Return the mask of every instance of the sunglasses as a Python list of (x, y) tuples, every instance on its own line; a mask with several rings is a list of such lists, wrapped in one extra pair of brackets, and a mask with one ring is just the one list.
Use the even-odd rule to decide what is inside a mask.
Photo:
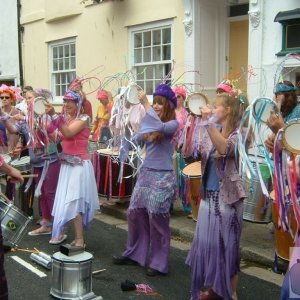
[(9, 99), (11, 98), (8, 96), (1, 96), (0, 98), (3, 100), (4, 99), (8, 100)]

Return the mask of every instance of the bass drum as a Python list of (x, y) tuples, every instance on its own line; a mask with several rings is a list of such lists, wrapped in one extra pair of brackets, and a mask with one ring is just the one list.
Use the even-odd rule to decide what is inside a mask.
[[(123, 170), (121, 170), (121, 164), (119, 160), (119, 151), (113, 151), (110, 149), (98, 149), (97, 152), (97, 160), (96, 165), (98, 165), (98, 171), (96, 175), (96, 180), (98, 187), (98, 193), (99, 195), (108, 199), (115, 198), (128, 198), (131, 196), (134, 186), (136, 180), (133, 176), (134, 172), (133, 166), (125, 162), (124, 165)], [(120, 184), (119, 179), (120, 175), (122, 177), (122, 181)], [(122, 172), (122, 174), (119, 173)]]
[[(295, 246), (294, 245), (294, 241), (290, 233), (288, 232), (283, 231), (279, 224), (279, 216), (275, 206), (275, 191), (270, 192), (270, 196), (273, 201), (273, 207), (272, 214), (273, 216), (274, 232), (275, 252), (278, 257), (286, 261), (289, 261), (290, 257), (290, 248)], [(288, 214), (288, 221), (294, 235), (296, 233), (297, 229), (297, 223), (294, 214), (292, 206), (290, 206)]]

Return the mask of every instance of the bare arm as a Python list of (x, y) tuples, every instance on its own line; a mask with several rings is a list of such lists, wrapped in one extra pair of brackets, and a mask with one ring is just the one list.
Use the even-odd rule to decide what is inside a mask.
[(138, 95), (138, 97), (140, 101), (141, 104), (143, 105), (146, 112), (151, 108), (151, 106), (146, 95), (144, 91), (140, 91)]
[(225, 155), (226, 153), (228, 141), (228, 139), (223, 136), (219, 130), (215, 125), (216, 124), (211, 124), (207, 127), (207, 131), (210, 137), (213, 144), (220, 155)]
[(75, 119), (72, 123), (68, 124), (63, 124), (59, 127), (59, 131), (63, 134), (64, 137), (69, 138), (73, 137), (74, 136), (80, 132), (85, 128), (88, 127), (88, 120), (84, 121), (86, 120)]

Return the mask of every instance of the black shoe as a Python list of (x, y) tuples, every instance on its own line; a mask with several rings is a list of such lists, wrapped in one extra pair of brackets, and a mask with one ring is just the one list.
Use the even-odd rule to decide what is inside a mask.
[(165, 275), (166, 275), (166, 274), (152, 268), (148, 268), (146, 272), (146, 275), (149, 276)]
[(136, 261), (132, 260), (129, 258), (125, 256), (113, 256), (113, 263), (117, 265), (138, 265), (138, 263)]

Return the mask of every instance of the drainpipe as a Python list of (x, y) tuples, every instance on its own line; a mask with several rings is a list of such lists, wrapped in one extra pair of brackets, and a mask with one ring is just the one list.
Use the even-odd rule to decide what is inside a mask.
[(20, 15), (21, 5), (20, 0), (17, 0), (17, 20), (18, 24), (17, 28), (18, 32), (18, 48), (19, 66), (19, 72), (20, 86), (23, 87), (24, 83), (23, 73), (23, 69), (22, 50), (22, 34), (24, 29), (22, 25), (21, 27), (20, 20)]

